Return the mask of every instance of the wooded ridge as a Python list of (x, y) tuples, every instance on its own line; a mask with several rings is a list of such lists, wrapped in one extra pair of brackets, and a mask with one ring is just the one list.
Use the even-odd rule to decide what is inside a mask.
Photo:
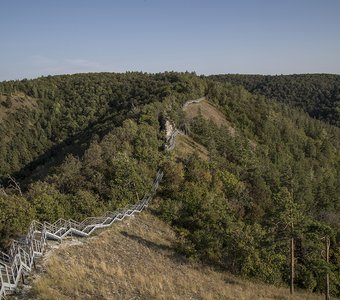
[[(294, 237), (295, 286), (317, 292), (325, 292), (325, 278), (328, 273), (332, 295), (340, 296), (339, 260), (340, 162), (340, 131), (335, 113), (312, 115), (311, 111), (321, 103), (325, 108), (337, 103), (336, 96), (338, 77), (334, 75), (312, 75), (269, 77), (263, 87), (270, 86), (270, 93), (250, 92), (236, 82), (230, 83), (229, 75), (214, 78), (187, 73), (166, 72), (157, 74), (131, 73), (120, 74), (102, 73), (51, 76), (30, 80), (0, 82), (0, 134), (1, 138), (0, 151), (0, 239), (2, 249), (8, 248), (11, 239), (25, 233), (32, 220), (53, 224), (59, 219), (79, 221), (90, 215), (100, 215), (134, 203), (147, 192), (160, 165), (165, 174), (152, 211), (173, 227), (178, 235), (178, 251), (191, 259), (203, 262), (238, 275), (277, 285), (288, 285), (290, 281), (290, 241)], [(190, 151), (174, 152), (165, 158), (163, 145), (166, 120), (171, 120), (179, 130), (188, 135), (181, 142), (182, 147), (191, 142)], [(196, 99), (206, 94), (206, 100), (196, 105), (195, 114), (189, 116), (182, 108), (187, 99)], [(325, 238), (330, 240), (329, 262), (324, 258)], [(250, 82), (256, 85), (260, 77)], [(271, 95), (274, 89), (280, 97)], [(208, 107), (210, 116), (203, 110)]]

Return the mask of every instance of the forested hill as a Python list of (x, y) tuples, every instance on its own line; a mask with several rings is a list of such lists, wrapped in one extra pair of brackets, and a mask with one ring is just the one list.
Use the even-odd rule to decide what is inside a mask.
[(0, 134), (1, 138), (0, 153), (0, 178), (12, 173), (20, 171), (19, 177), (28, 175), (40, 165), (60, 160), (67, 151), (79, 155), (87, 148), (90, 139), (101, 137), (116, 125), (120, 125), (126, 118), (138, 116), (142, 107), (149, 103), (162, 100), (171, 95), (179, 99), (184, 99), (204, 93), (204, 86), (195, 91), (194, 87), (200, 79), (187, 74), (164, 73), (155, 75), (138, 73), (115, 74), (111, 73), (102, 73), (98, 74), (84, 74), (42, 77), (34, 80), (10, 81), (0, 83)]
[[(172, 226), (178, 234), (178, 251), (194, 260), (198, 260), (239, 275), (278, 285), (286, 285), (289, 281), (289, 240), (294, 236), (296, 243), (296, 285), (311, 291), (323, 291), (326, 270), (330, 275), (332, 294), (340, 296), (339, 258), (340, 164), (340, 128), (313, 118), (290, 103), (283, 103), (255, 93), (251, 93), (241, 86), (189, 73), (169, 73), (156, 74), (134, 73), (119, 74), (105, 73), (42, 77), (34, 80), (12, 81), (0, 83), (0, 137), (0, 174), (2, 178), (0, 190), (0, 246), (5, 248), (9, 239), (25, 232), (32, 219), (54, 221), (60, 218), (79, 220), (90, 215), (98, 215), (136, 201), (149, 189), (157, 170), (161, 165), (165, 174), (152, 211)], [(165, 137), (164, 126), (165, 120), (171, 120), (186, 135), (178, 146), (183, 146), (182, 152), (166, 155), (162, 147)], [(182, 109), (185, 101), (205, 96), (208, 100), (194, 112)], [(330, 263), (326, 263), (322, 254), (325, 235), (331, 239)], [(13, 181), (8, 179), (8, 173), (18, 181), (29, 178), (21, 194)]]
[(323, 120), (340, 127), (340, 75), (324, 74), (281, 75), (277, 76), (261, 75), (239, 75), (229, 74), (227, 75), (216, 75), (208, 77), (216, 80), (225, 81), (245, 87), (248, 91), (268, 97), (303, 109), (311, 116), (318, 119)]

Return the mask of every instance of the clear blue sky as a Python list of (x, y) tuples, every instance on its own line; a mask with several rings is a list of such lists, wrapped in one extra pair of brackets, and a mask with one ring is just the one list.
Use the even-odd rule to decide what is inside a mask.
[(340, 0), (204, 0), (28, 0), (0, 0), (0, 80), (28, 78), (51, 74), (103, 71), (121, 72), (132, 71), (158, 72), (167, 70), (184, 71), (194, 71), (200, 74), (233, 73), (283, 74), (296, 73), (333, 73), (340, 74)]

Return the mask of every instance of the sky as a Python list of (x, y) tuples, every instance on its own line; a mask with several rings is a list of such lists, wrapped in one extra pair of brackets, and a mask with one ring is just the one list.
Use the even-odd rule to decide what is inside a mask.
[(237, 73), (254, 74), (332, 73), (340, 75), (340, 0), (169, 0), (0, 0), (0, 80), (31, 78), (48, 75), (106, 71), (113, 72), (140, 71), (146, 72), (187, 71), (203, 74)]

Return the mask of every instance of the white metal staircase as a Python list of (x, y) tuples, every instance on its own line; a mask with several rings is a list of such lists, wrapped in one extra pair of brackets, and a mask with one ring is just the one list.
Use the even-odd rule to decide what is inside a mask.
[(163, 171), (159, 170), (153, 183), (151, 190), (137, 203), (115, 211), (110, 213), (110, 211), (99, 217), (89, 217), (80, 222), (72, 220), (59, 219), (53, 224), (46, 222), (41, 223), (37, 221), (33, 221), (30, 226), (26, 237), (21, 241), (13, 240), (8, 254), (0, 252), (0, 277), (1, 281), (0, 292), (0, 300), (7, 294), (15, 290), (22, 275), (26, 274), (32, 270), (33, 263), (35, 258), (43, 254), (47, 239), (61, 240), (69, 235), (76, 235), (86, 237), (90, 235), (97, 229), (111, 226), (114, 222), (123, 220), (124, 218), (129, 217), (144, 210), (148, 205), (154, 195), (163, 176)]

